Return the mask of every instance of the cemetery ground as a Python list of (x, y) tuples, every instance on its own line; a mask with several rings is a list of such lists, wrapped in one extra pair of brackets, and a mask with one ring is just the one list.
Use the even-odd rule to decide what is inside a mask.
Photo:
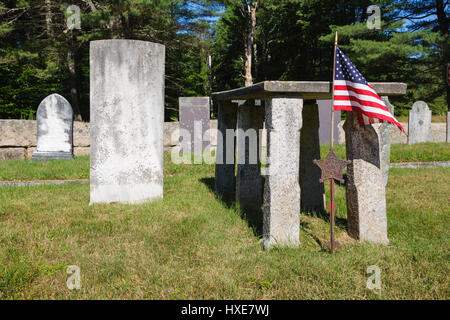
[[(301, 248), (275, 248), (269, 251), (261, 250), (257, 233), (234, 204), (221, 201), (212, 191), (214, 183), (214, 165), (173, 165), (169, 154), (165, 154), (164, 200), (137, 205), (107, 204), (89, 205), (89, 183), (81, 183), (0, 188), (0, 299), (267, 299), (450, 299), (449, 231), (450, 219), (450, 168), (391, 168), (387, 190), (387, 206), (389, 246), (361, 244), (347, 236), (346, 229), (345, 188), (338, 185), (336, 197), (338, 207), (336, 226), (337, 238), (345, 248), (331, 255), (320, 246), (330, 237), (327, 214), (301, 213)], [(89, 179), (89, 157), (78, 157), (73, 161), (56, 160), (34, 163), (18, 160), (0, 162), (0, 181), (20, 180)], [(391, 145), (392, 161), (448, 161), (450, 157), (450, 144)], [(382, 289), (379, 295), (366, 288), (367, 268), (376, 264), (381, 270)], [(68, 265), (78, 265), (81, 271), (81, 289), (70, 291), (66, 285)], [(336, 146), (338, 156), (345, 158), (345, 146)], [(322, 157), (329, 151), (322, 147)]]

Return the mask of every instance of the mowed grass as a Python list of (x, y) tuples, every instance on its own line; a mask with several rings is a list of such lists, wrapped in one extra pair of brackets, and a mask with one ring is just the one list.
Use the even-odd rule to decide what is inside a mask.
[[(388, 235), (391, 242), (389, 246), (361, 244), (347, 236), (346, 229), (345, 188), (337, 186), (337, 237), (345, 248), (331, 255), (323, 250), (320, 244), (328, 240), (328, 222), (326, 217), (302, 213), (299, 217), (301, 248), (276, 248), (267, 252), (261, 249), (259, 239), (234, 205), (227, 205), (215, 196), (212, 190), (214, 171), (214, 165), (173, 165), (166, 154), (165, 165), (164, 200), (138, 205), (89, 205), (89, 184), (69, 184), (56, 186), (14, 187), (0, 188), (0, 299), (259, 299), (446, 299), (450, 298), (449, 229), (450, 168), (406, 169), (392, 169), (387, 190)], [(367, 268), (376, 264), (381, 270), (382, 289), (379, 296), (366, 288)], [(71, 291), (66, 287), (68, 265), (78, 265), (81, 270), (81, 289)]]
[(79, 179), (89, 179), (89, 156), (80, 156), (75, 158), (72, 160), (55, 160), (32, 162), (28, 160), (16, 160), (0, 161), (0, 181), (36, 180)]
[[(395, 163), (400, 162), (418, 162), (441, 161), (450, 161), (450, 143), (419, 143), (410, 145), (406, 144), (392, 144), (391, 146), (390, 161)], [(337, 156), (342, 159), (346, 159), (346, 152), (345, 143), (340, 145), (334, 145), (334, 150)], [(321, 157), (325, 157), (329, 151), (329, 145), (321, 145)]]
[[(444, 123), (448, 120), (447, 119), (446, 115), (432, 115), (431, 118), (431, 122), (439, 122)], [(408, 123), (408, 116), (406, 115), (404, 116), (396, 116), (397, 121), (402, 122)]]
[[(36, 180), (81, 179), (89, 179), (89, 156), (74, 157), (74, 160), (55, 160), (36, 162), (32, 163), (27, 160), (18, 160), (0, 161), (0, 181)], [(441, 161), (450, 161), (450, 143), (421, 143), (412, 145), (402, 144), (396, 144), (391, 146), (391, 162)], [(334, 145), (335, 152), (339, 158), (346, 159), (345, 149), (345, 145)], [(329, 145), (321, 145), (321, 156), (324, 158), (329, 151)]]

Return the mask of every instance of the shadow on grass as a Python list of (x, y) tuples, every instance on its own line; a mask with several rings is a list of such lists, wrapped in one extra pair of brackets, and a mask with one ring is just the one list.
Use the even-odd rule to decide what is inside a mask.
[[(252, 230), (255, 236), (259, 238), (263, 236), (263, 208), (261, 207), (257, 209), (245, 208), (236, 203), (235, 195), (219, 195), (215, 194), (215, 177), (209, 177), (207, 178), (200, 178), (199, 181), (206, 185), (210, 191), (214, 193), (217, 200), (219, 200), (226, 208), (235, 210), (240, 212), (241, 218), (245, 220), (247, 224)], [(307, 211), (302, 210), (303, 213), (311, 217), (316, 217), (321, 219), (328, 223), (330, 220), (329, 214), (326, 210), (314, 211)], [(347, 230), (347, 219), (343, 218), (335, 217), (335, 227), (340, 229)], [(324, 249), (324, 243), (316, 236), (308, 231), (308, 234)], [(264, 176), (262, 185), (264, 186), (265, 178)], [(339, 185), (345, 185), (338, 182), (335, 182)], [(303, 227), (304, 222), (300, 223)], [(344, 179), (346, 179), (346, 175), (344, 175)]]
[[(328, 223), (330, 222), (330, 213), (326, 210), (325, 209), (319, 210), (306, 210), (302, 208), (301, 212), (311, 217), (316, 217), (321, 219)], [(345, 218), (340, 218), (335, 216), (335, 226), (341, 229), (347, 230), (347, 219)], [(335, 180), (335, 185), (345, 187), (347, 183), (348, 178), (346, 173), (343, 174), (344, 182), (344, 183), (338, 182), (340, 181)], [(326, 202), (328, 205), (330, 200), (328, 196), (326, 199)]]
[(320, 246), (322, 250), (325, 250), (325, 242), (323, 241), (313, 233), (309, 230), (309, 227), (310, 223), (304, 221), (302, 222), (301, 220), (300, 225), (301, 227), (305, 233), (309, 236)]
[[(210, 191), (214, 193), (217, 200), (219, 200), (226, 208), (235, 210), (239, 212), (242, 219), (246, 221), (248, 226), (252, 229), (253, 233), (256, 237), (261, 238), (263, 234), (263, 212), (262, 208), (256, 209), (243, 208), (237, 204), (235, 199), (235, 195), (219, 195), (215, 194), (215, 178), (211, 177), (198, 179), (199, 181), (206, 185)], [(264, 184), (264, 177), (263, 179), (263, 186)]]
[[(328, 223), (330, 222), (330, 214), (326, 210), (318, 211), (303, 211), (301, 212), (308, 216), (312, 217), (316, 217), (321, 219)], [(337, 227), (341, 229), (347, 230), (347, 219), (345, 218), (340, 218), (335, 216), (335, 227)]]

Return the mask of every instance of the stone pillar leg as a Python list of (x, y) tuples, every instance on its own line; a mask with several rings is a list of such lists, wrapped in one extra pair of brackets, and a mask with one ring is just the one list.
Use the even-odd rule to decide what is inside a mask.
[[(381, 145), (380, 158), (381, 170), (385, 186), (387, 185), (388, 181), (389, 172), (390, 164), (390, 159), (391, 139), (390, 137), (391, 129), (393, 125), (389, 123), (383, 123), (380, 128), (380, 147)], [(382, 96), (381, 98), (385, 103), (391, 113), (394, 114), (394, 106), (390, 104), (388, 96)]]
[(347, 200), (348, 229), (350, 236), (360, 240), (375, 243), (388, 244), (387, 229), (385, 186), (381, 170), (380, 139), (380, 129), (381, 123), (370, 125), (360, 126), (357, 114), (353, 112), (347, 112), (347, 119), (344, 124), (344, 128), (346, 136), (346, 146), (347, 160), (351, 160), (351, 164), (348, 167), (348, 176), (346, 192)]
[(260, 213), (262, 202), (262, 192), (263, 190), (260, 163), (260, 145), (259, 132), (263, 129), (264, 115), (264, 108), (255, 106), (248, 101), (247, 103), (239, 107), (238, 111), (237, 132), (237, 148), (238, 162), (236, 180), (236, 201), (247, 216), (250, 224), (261, 230), (262, 221)]
[(235, 133), (237, 118), (237, 105), (229, 101), (219, 101), (218, 106), (218, 121), (217, 144), (216, 156), (215, 175), (215, 191), (225, 199), (233, 199), (235, 192)]
[(267, 158), (266, 177), (264, 191), (263, 237), (262, 244), (265, 249), (275, 246), (298, 246), (299, 242), (300, 220), (299, 222), (300, 204), (299, 168), (300, 144), (300, 130), (302, 126), (302, 118), (303, 100), (302, 96), (288, 96), (278, 95), (266, 99), (265, 113), (267, 136)]
[(319, 115), (318, 106), (315, 101), (305, 101), (302, 114), (303, 120), (303, 125), (301, 129), (300, 144), (299, 180), (301, 192), (301, 210), (309, 212), (314, 211), (319, 212), (324, 210), (324, 200), (323, 202), (324, 187), (323, 183), (318, 182), (321, 176), (321, 171), (319, 167), (313, 163), (313, 159), (320, 159), (319, 121)]

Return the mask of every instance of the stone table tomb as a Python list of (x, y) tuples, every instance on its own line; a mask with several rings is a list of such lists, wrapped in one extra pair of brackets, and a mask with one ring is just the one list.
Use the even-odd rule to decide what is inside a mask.
[[(223, 197), (235, 197), (242, 208), (257, 208), (263, 205), (263, 232), (262, 244), (265, 249), (275, 245), (284, 246), (299, 246), (300, 211), (322, 211), (324, 207), (323, 194), (324, 190), (323, 185), (319, 182), (320, 170), (311, 160), (320, 158), (319, 127), (319, 116), (317, 100), (331, 100), (331, 83), (310, 81), (266, 81), (246, 87), (227, 91), (213, 93), (212, 97), (218, 104), (218, 139), (215, 174), (215, 191)], [(380, 123), (360, 127), (351, 111), (344, 126), (346, 137), (347, 159), (352, 162), (348, 167), (347, 195), (348, 223), (350, 235), (362, 241), (368, 241), (376, 243), (388, 243), (387, 232), (385, 186), (381, 163), (381, 146)], [(251, 161), (251, 146), (240, 141), (239, 132), (237, 136), (237, 149), (234, 142), (235, 136), (233, 132), (240, 129), (247, 131), (251, 128), (258, 130), (263, 127), (264, 119), (267, 132), (267, 161), (265, 183), (263, 187), (257, 159), (256, 167)], [(406, 83), (370, 83), (380, 96), (392, 96), (406, 94)], [(260, 107), (254, 104), (254, 99), (265, 101)], [(235, 175), (236, 149), (238, 156), (237, 176)], [(239, 106), (232, 100), (248, 100)], [(260, 139), (257, 140), (258, 155), (260, 151)]]

